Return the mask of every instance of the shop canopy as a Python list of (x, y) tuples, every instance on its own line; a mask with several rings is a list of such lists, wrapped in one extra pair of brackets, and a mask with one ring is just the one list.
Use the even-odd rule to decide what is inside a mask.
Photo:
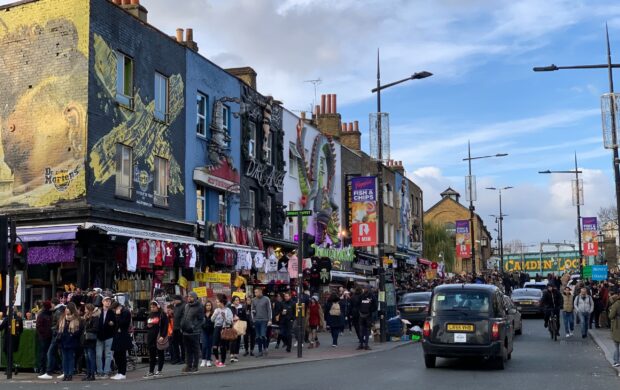
[(74, 240), (76, 237), (76, 233), (80, 225), (76, 224), (64, 224), (60, 225), (47, 225), (41, 226), (17, 227), (17, 235), (21, 240), (23, 242), (58, 241), (65, 240)]
[(87, 229), (98, 230), (105, 232), (108, 236), (121, 236), (139, 239), (155, 240), (188, 244), (199, 246), (205, 246), (209, 244), (198, 240), (198, 239), (191, 237), (139, 229), (107, 224), (95, 223), (87, 223), (83, 226)]
[(264, 253), (264, 250), (262, 250), (248, 246), (233, 244), (222, 242), (213, 241), (209, 241), (206, 243), (202, 243), (202, 245), (213, 245), (214, 248), (225, 249), (239, 251), (243, 251), (255, 253)]
[(368, 282), (368, 278), (351, 272), (335, 271), (331, 271), (331, 275), (332, 279), (344, 280), (346, 281), (351, 280)]

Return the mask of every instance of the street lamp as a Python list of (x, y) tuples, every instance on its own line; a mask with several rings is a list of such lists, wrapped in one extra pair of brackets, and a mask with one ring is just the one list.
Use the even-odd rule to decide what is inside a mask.
[(379, 205), (378, 210), (378, 240), (377, 245), (378, 249), (379, 269), (379, 295), (380, 299), (379, 306), (380, 328), (380, 341), (385, 343), (387, 325), (385, 315), (385, 274), (383, 258), (384, 256), (384, 215), (383, 192), (383, 161), (382, 150), (381, 101), (381, 90), (394, 86), (409, 80), (414, 80), (423, 79), (432, 76), (432, 73), (426, 71), (418, 72), (407, 78), (381, 86), (380, 75), (380, 66), (379, 49), (377, 52), (377, 87), (370, 91), (377, 94), (377, 144), (378, 148), (377, 155), (377, 201)]
[(503, 251), (503, 217), (506, 216), (502, 211), (502, 191), (508, 190), (513, 188), (515, 188), (511, 186), (507, 186), (502, 188), (491, 187), (487, 187), (488, 190), (498, 191), (499, 195), (499, 218), (498, 216), (499, 224), (498, 238), (499, 242), (500, 262), (500, 272), (504, 273), (503, 272), (504, 268)]
[(579, 174), (583, 172), (578, 169), (577, 160), (577, 156), (575, 152), (574, 162), (575, 161), (575, 170), (557, 171), (550, 171), (552, 170), (540, 171), (537, 173), (542, 174), (552, 174), (556, 173), (567, 174), (575, 174), (575, 179), (573, 182), (573, 203), (577, 209), (577, 220), (578, 240), (579, 262), (579, 269), (581, 277), (583, 277), (583, 259), (581, 235), (581, 219), (580, 206), (584, 204), (583, 197), (583, 182), (579, 178)]
[(617, 122), (620, 100), (618, 96), (614, 94), (613, 75), (612, 68), (620, 68), (620, 64), (612, 64), (608, 29), (606, 24), (607, 64), (587, 65), (561, 66), (552, 65), (532, 68), (536, 72), (541, 72), (554, 71), (568, 69), (607, 69), (609, 89), (609, 93), (602, 96), (601, 102), (602, 106), (603, 126), (604, 144), (605, 148), (613, 150), (613, 164), (615, 185), (617, 216), (617, 225), (616, 229), (620, 231), (620, 174), (618, 146), (618, 129), (620, 126)]
[(493, 155), (489, 155), (473, 157), (471, 155), (470, 141), (468, 141), (468, 157), (462, 159), (464, 161), (468, 161), (468, 175), (466, 178), (466, 193), (469, 198), (470, 222), (470, 230), (472, 246), (472, 274), (476, 273), (476, 253), (474, 221), (474, 211), (475, 209), (473, 203), (476, 197), (475, 190), (475, 179), (472, 175), (471, 161), (474, 160), (498, 157), (504, 157), (509, 155), (506, 153), (498, 153)]

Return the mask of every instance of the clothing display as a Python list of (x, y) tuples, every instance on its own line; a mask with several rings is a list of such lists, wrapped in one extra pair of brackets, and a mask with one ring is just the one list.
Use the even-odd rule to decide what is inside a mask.
[(135, 239), (131, 239), (128, 241), (127, 248), (127, 254), (126, 259), (127, 265), (127, 270), (131, 272), (135, 272), (137, 267), (137, 263), (138, 253), (137, 244)]

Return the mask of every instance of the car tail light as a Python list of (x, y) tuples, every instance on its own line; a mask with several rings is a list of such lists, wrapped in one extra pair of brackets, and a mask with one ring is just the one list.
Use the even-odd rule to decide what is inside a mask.
[(499, 340), (500, 335), (499, 332), (499, 324), (497, 323), (493, 323), (492, 326), (491, 334), (493, 342), (494, 341)]
[(431, 333), (431, 326), (429, 321), (425, 321), (423, 329), (423, 336), (426, 337), (430, 337)]

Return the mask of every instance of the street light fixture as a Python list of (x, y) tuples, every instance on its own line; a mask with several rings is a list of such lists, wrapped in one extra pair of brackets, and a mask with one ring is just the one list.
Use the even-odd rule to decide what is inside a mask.
[(387, 324), (385, 316), (385, 272), (383, 259), (384, 255), (384, 215), (383, 192), (383, 167), (382, 144), (381, 107), (381, 90), (391, 87), (409, 80), (416, 80), (426, 78), (432, 76), (432, 73), (426, 71), (418, 72), (407, 78), (381, 86), (380, 73), (380, 58), (378, 49), (377, 54), (377, 87), (370, 91), (377, 94), (377, 169), (377, 201), (379, 205), (378, 212), (377, 222), (379, 226), (377, 231), (378, 237), (377, 245), (378, 249), (379, 271), (379, 295), (380, 299), (379, 306), (380, 332), (380, 341), (385, 343), (387, 334)]
[(583, 254), (581, 236), (581, 219), (580, 206), (584, 204), (583, 197), (583, 182), (579, 178), (579, 174), (584, 173), (580, 170), (578, 170), (577, 160), (577, 156), (575, 152), (574, 162), (575, 162), (575, 170), (550, 171), (552, 170), (538, 171), (539, 174), (575, 174), (573, 193), (573, 202), (577, 209), (577, 220), (578, 240), (579, 262), (579, 271), (581, 276), (583, 277)]
[(504, 157), (509, 155), (506, 153), (498, 153), (493, 155), (489, 155), (472, 157), (471, 152), (470, 141), (468, 141), (468, 157), (462, 159), (464, 161), (468, 161), (468, 170), (469, 174), (466, 178), (466, 187), (469, 198), (470, 222), (470, 230), (472, 246), (472, 273), (476, 274), (476, 253), (474, 221), (474, 211), (475, 209), (473, 204), (475, 196), (475, 179), (472, 175), (471, 161), (474, 160), (498, 157)]
[(503, 214), (502, 207), (502, 191), (509, 190), (515, 187), (509, 186), (505, 187), (498, 188), (494, 187), (485, 187), (489, 190), (498, 191), (499, 195), (499, 216), (497, 217), (499, 221), (499, 228), (498, 235), (500, 258), (500, 271), (502, 274), (504, 269), (503, 248), (503, 217), (508, 216), (505, 214)]

